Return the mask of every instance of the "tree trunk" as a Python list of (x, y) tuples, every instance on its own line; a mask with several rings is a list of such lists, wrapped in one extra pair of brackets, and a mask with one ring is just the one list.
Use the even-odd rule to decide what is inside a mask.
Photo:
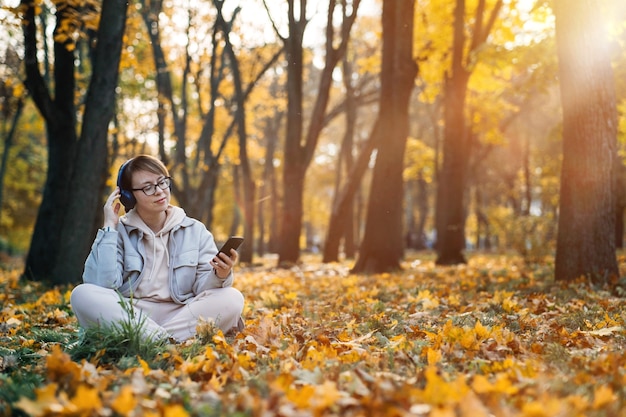
[(52, 277), (55, 283), (76, 282), (80, 280), (84, 264), (95, 233), (95, 218), (101, 206), (103, 193), (108, 174), (107, 144), (108, 126), (113, 116), (115, 108), (115, 91), (117, 84), (126, 19), (127, 2), (123, 0), (104, 0), (102, 7), (101, 20), (94, 57), (93, 72), (86, 100), (81, 135), (70, 184), (71, 192), (68, 199), (61, 235), (58, 259), (53, 270)]
[(343, 227), (350, 217), (350, 213), (353, 208), (353, 203), (354, 197), (358, 190), (363, 176), (367, 169), (372, 153), (382, 138), (382, 134), (379, 128), (379, 116), (373, 127), (369, 138), (361, 150), (343, 187), (338, 193), (334, 201), (324, 246), (323, 253), (323, 262), (337, 262), (339, 259), (339, 247), (344, 231)]
[(617, 121), (615, 90), (607, 39), (604, 33), (604, 18), (601, 13), (601, 2), (592, 0), (555, 0), (555, 10), (560, 86), (563, 111), (563, 157), (555, 270), (555, 279), (562, 281), (572, 281), (583, 276), (597, 284), (604, 284), (619, 274), (615, 251), (615, 201), (614, 186)]
[[(354, 164), (354, 158), (353, 154), (355, 133), (357, 120), (357, 102), (355, 94), (355, 89), (352, 84), (353, 72), (351, 63), (348, 59), (348, 54), (344, 54), (342, 67), (343, 73), (343, 80), (346, 91), (345, 106), (345, 131), (339, 158), (341, 158), (345, 164), (345, 174), (350, 173)], [(355, 230), (354, 208), (353, 197), (351, 197), (346, 209), (347, 215), (344, 223), (343, 236), (343, 245), (344, 253), (347, 258), (354, 258), (356, 253)], [(339, 164), (337, 185), (341, 183), (340, 179), (342, 174), (341, 169), (341, 164)]]
[[(273, 116), (265, 118), (265, 124), (263, 132), (263, 136), (266, 141), (265, 147), (266, 151), (264, 159), (264, 166), (257, 211), (259, 232), (256, 245), (258, 254), (263, 255), (267, 251), (271, 252), (275, 249), (273, 243), (276, 239), (276, 221), (277, 215), (276, 210), (277, 202), (275, 173), (274, 162), (275, 154), (278, 143), (279, 128), (284, 115), (282, 112), (277, 112)], [(265, 220), (269, 218), (269, 225)]]
[(232, 236), (237, 235), (242, 220), (240, 207), (242, 206), (242, 195), (241, 176), (240, 172), (241, 170), (239, 165), (232, 165), (233, 179), (233, 189), (234, 199), (235, 203), (232, 209), (233, 217), (231, 225), (229, 231), (229, 235)]
[[(352, 13), (348, 15), (346, 11), (348, 7), (344, 2), (342, 10), (343, 14), (342, 26), (340, 31), (341, 37), (337, 46), (335, 40), (336, 32), (332, 22), (338, 0), (329, 0), (326, 28), (325, 64), (320, 77), (319, 87), (310, 122), (303, 142), (303, 45), (302, 45), (304, 30), (308, 21), (306, 17), (306, 0), (300, 0), (299, 7), (295, 7), (294, 0), (288, 0), (289, 10), (288, 16), (289, 26), (289, 37), (284, 39), (287, 62), (287, 94), (288, 98), (287, 131), (284, 150), (282, 222), (280, 235), (279, 264), (287, 266), (298, 261), (300, 252), (300, 238), (302, 230), (303, 190), (306, 172), (312, 160), (320, 135), (325, 123), (326, 109), (328, 104), (333, 71), (346, 49), (351, 27), (355, 20), (360, 0), (354, 0), (352, 4)], [(296, 12), (299, 8), (299, 15), (296, 19)]]
[(424, 179), (421, 173), (418, 179), (417, 204), (419, 211), (419, 215), (417, 227), (418, 240), (416, 249), (426, 249), (427, 247), (425, 228), (429, 209), (428, 194), (428, 182)]
[(361, 245), (357, 261), (353, 269), (354, 272), (380, 273), (399, 269), (403, 251), (402, 216), (404, 155), (409, 131), (408, 115), (409, 103), (417, 71), (417, 66), (412, 56), (413, 40), (414, 0), (407, 0), (402, 2), (384, 2), (382, 17), (383, 37), (380, 104), (379, 109), (379, 130), (385, 134), (385, 146), (379, 146), (371, 185), (364, 238)]
[(615, 199), (616, 211), (615, 215), (616, 219), (615, 230), (615, 235), (616, 249), (621, 249), (625, 246), (623, 244), (624, 236), (624, 212), (626, 208), (626, 169), (618, 156), (615, 159), (615, 175), (614, 179), (615, 187)]
[(256, 185), (253, 179), (247, 149), (247, 140), (245, 102), (245, 98), (238, 61), (229, 37), (230, 29), (232, 23), (227, 23), (222, 16), (221, 4), (216, 4), (218, 12), (218, 21), (225, 35), (225, 50), (229, 63), (232, 72), (232, 76), (235, 89), (235, 100), (237, 107), (234, 119), (239, 139), (239, 155), (242, 179), (241, 177), (243, 193), (243, 210), (244, 230), (243, 234), (246, 238), (240, 250), (240, 262), (252, 263), (254, 247), (254, 225), (255, 197)]
[(496, 2), (487, 21), (483, 22), (486, 11), (486, 0), (479, 0), (475, 11), (473, 32), (469, 48), (466, 44), (465, 0), (456, 0), (456, 7), (454, 13), (454, 35), (452, 49), (452, 67), (449, 73), (446, 73), (444, 87), (444, 119), (443, 164), (438, 183), (436, 210), (437, 248), (438, 255), (436, 263), (442, 265), (452, 265), (466, 262), (463, 252), (465, 245), (465, 207), (464, 203), (468, 161), (470, 150), (465, 120), (465, 104), (468, 84), (472, 68), (476, 67), (474, 60), (479, 49), (485, 42), (502, 6), (502, 0)]
[(19, 97), (15, 106), (15, 112), (13, 116), (12, 121), (6, 136), (4, 139), (4, 144), (0, 166), (0, 215), (1, 215), (4, 196), (4, 188), (7, 164), (10, 151), (13, 145), (13, 141), (17, 128), (18, 122), (24, 107), (24, 97)]
[[(54, 85), (64, 87), (55, 89), (56, 95), (54, 99), (50, 96), (48, 88), (39, 68), (37, 42), (37, 29), (35, 21), (35, 3), (31, 0), (23, 0), (24, 14), (23, 30), (25, 54), (24, 60), (26, 76), (25, 84), (34, 102), (45, 121), (48, 141), (48, 170), (41, 204), (39, 208), (30, 246), (25, 265), (24, 276), (36, 280), (49, 280), (57, 258), (69, 187), (69, 180), (72, 171), (77, 141), (76, 130), (76, 111), (74, 103), (75, 86), (74, 55), (62, 44), (54, 43), (55, 62)], [(69, 10), (57, 11), (57, 29), (61, 24), (65, 14)]]
[[(344, 54), (342, 69), (345, 92), (345, 130), (341, 145), (336, 172), (334, 196), (330, 222), (333, 226), (328, 228), (323, 248), (323, 262), (337, 262), (339, 258), (339, 248), (341, 239), (343, 239), (345, 256), (351, 258), (356, 254), (355, 239), (355, 226), (353, 197), (357, 187), (365, 171), (366, 164), (358, 174), (358, 178), (352, 179), (350, 175), (353, 169), (354, 163), (353, 153), (355, 129), (357, 117), (357, 106), (355, 94), (355, 89), (352, 84), (352, 73), (351, 64)], [(349, 195), (341, 191), (343, 177), (354, 183)], [(337, 219), (338, 212), (335, 208), (345, 204), (341, 211), (341, 218)], [(364, 157), (369, 161), (371, 150)], [(349, 199), (344, 202), (339, 202), (340, 197)]]
[(454, 37), (452, 65), (451, 71), (446, 77), (444, 85), (444, 120), (443, 161), (441, 174), (437, 192), (437, 251), (438, 255), (436, 263), (446, 265), (451, 264), (466, 263), (462, 252), (465, 247), (465, 211), (463, 203), (466, 179), (468, 148), (464, 110), (469, 74), (463, 66), (463, 57), (465, 42), (465, 0), (457, 0), (454, 16)]

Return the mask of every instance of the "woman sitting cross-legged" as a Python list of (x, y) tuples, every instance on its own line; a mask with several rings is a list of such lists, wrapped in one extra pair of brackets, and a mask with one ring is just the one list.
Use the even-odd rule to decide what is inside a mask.
[[(233, 287), (233, 267), (238, 258), (236, 250), (230, 250), (230, 256), (218, 252), (213, 236), (202, 223), (187, 216), (183, 209), (170, 204), (171, 179), (165, 165), (158, 159), (145, 155), (139, 155), (124, 163), (119, 171), (116, 188), (109, 196), (104, 207), (104, 227), (98, 231), (85, 265), (83, 283), (74, 288), (71, 295), (71, 305), (81, 326), (108, 325), (127, 320), (142, 320), (144, 337), (173, 339), (183, 341), (194, 336), (200, 319), (211, 321), (225, 333), (243, 328), (242, 314), (244, 302), (242, 294)], [(126, 214), (120, 218), (121, 203), (126, 207)]]

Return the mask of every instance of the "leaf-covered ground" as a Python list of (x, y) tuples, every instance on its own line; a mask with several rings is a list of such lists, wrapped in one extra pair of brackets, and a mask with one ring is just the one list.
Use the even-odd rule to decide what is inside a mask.
[(2, 304), (0, 319), (0, 415), (135, 416), (517, 416), (626, 416), (626, 297), (619, 291), (596, 290), (583, 281), (567, 285), (553, 282), (550, 264), (526, 266), (516, 258), (474, 255), (465, 267), (436, 267), (428, 257), (407, 261), (402, 273), (374, 275), (350, 275), (347, 264), (322, 265), (314, 258), (307, 258), (300, 267), (289, 270), (273, 269), (274, 260), (252, 268), (239, 267), (235, 284), (246, 295), (246, 329), (236, 337), (203, 331), (203, 338), (168, 347), (159, 357), (105, 362), (106, 352), (100, 352), (89, 360), (73, 361), (69, 353), (79, 339), (76, 322), (68, 303), (68, 288), (47, 289), (34, 283), (19, 282), (17, 272), (3, 272), (0, 277)]

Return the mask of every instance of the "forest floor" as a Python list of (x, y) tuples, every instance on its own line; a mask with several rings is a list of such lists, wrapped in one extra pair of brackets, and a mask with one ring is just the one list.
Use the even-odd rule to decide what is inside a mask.
[[(626, 416), (626, 295), (619, 286), (610, 290), (592, 287), (584, 281), (569, 284), (555, 283), (551, 261), (526, 265), (519, 257), (470, 254), (467, 266), (436, 267), (430, 254), (412, 254), (398, 274), (350, 275), (348, 263), (321, 264), (316, 256), (305, 256), (301, 265), (291, 269), (275, 269), (275, 260), (267, 259), (252, 267), (237, 266), (235, 285), (246, 295), (245, 331), (231, 337), (204, 325), (197, 338), (181, 344), (165, 346), (155, 357), (111, 356), (103, 348), (87, 359), (73, 359), (73, 350), (81, 341), (77, 324), (68, 302), (70, 287), (47, 288), (39, 284), (19, 281), (19, 270), (0, 272), (0, 415), (67, 416), (377, 416), (472, 417), (493, 416)], [(626, 271), (626, 260), (621, 258), (622, 271)]]

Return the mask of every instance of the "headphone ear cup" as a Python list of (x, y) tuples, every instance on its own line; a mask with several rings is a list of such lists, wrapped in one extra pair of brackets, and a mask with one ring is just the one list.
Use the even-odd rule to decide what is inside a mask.
[(124, 206), (127, 212), (134, 207), (136, 203), (136, 200), (133, 194), (130, 190), (123, 189), (121, 185), (123, 174), (126, 167), (131, 161), (132, 159), (127, 160), (119, 169), (117, 181), (117, 185), (120, 189), (120, 201)]
[(135, 204), (136, 204), (136, 200), (132, 192), (127, 190), (121, 190), (120, 195), (120, 201), (124, 206), (126, 210), (127, 211), (133, 208), (134, 208)]

